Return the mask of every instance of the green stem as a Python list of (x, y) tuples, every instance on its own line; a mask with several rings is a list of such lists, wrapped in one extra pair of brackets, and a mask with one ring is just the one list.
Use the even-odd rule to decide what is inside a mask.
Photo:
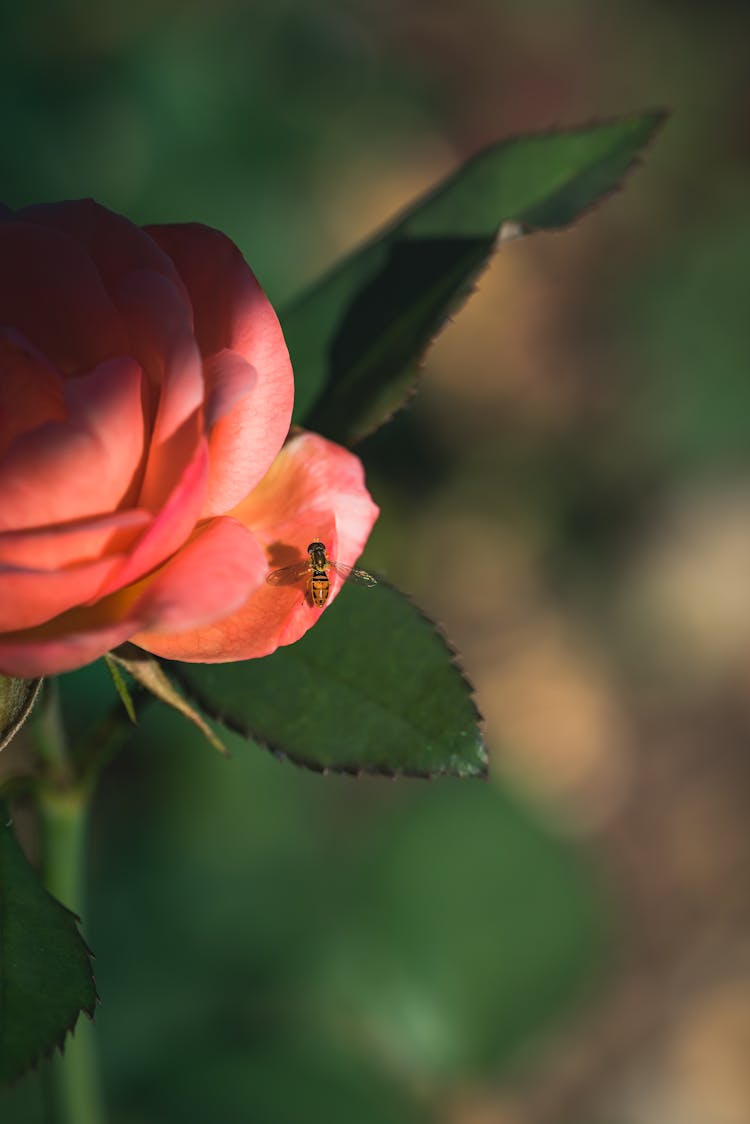
[[(85, 841), (91, 785), (77, 780), (69, 758), (62, 725), (55, 683), (44, 684), (47, 692), (35, 728), (37, 748), (46, 766), (47, 782), (37, 791), (43, 878), (46, 886), (52, 895), (81, 917), (85, 916)], [(79, 1016), (74, 1035), (67, 1038), (63, 1057), (55, 1056), (50, 1067), (49, 1096), (54, 1124), (104, 1124), (105, 1119), (94, 1029), (91, 1023)]]

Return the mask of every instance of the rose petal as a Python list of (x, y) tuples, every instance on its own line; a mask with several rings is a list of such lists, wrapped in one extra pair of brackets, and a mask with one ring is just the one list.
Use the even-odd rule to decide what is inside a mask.
[(168, 563), (148, 579), (88, 608), (76, 609), (39, 628), (0, 636), (0, 671), (4, 674), (28, 677), (55, 674), (78, 667), (97, 658), (127, 639), (133, 639), (137, 629), (155, 624), (164, 624), (168, 627), (201, 625), (246, 600), (249, 591), (262, 582), (266, 567), (264, 554), (247, 530), (233, 519), (212, 520)]
[(185, 445), (194, 445), (195, 450), (188, 462), (177, 485), (136, 546), (118, 569), (114, 571), (102, 592), (103, 597), (139, 579), (162, 563), (185, 543), (197, 523), (203, 502), (208, 474), (208, 456), (207, 443), (202, 436), (199, 419), (195, 417), (185, 429)]
[(228, 502), (232, 506), (231, 497), (242, 496), (246, 493), (245, 480), (254, 473), (255, 450), (248, 434), (248, 414), (253, 408), (253, 394), (258, 381), (257, 371), (241, 356), (225, 349), (206, 360), (204, 366), (208, 395), (206, 423), (209, 430), (210, 472), (208, 491), (203, 515), (227, 509), (222, 505)]
[(2, 374), (0, 381), (0, 453), (4, 452), (16, 437), (49, 421), (64, 421), (66, 417), (62, 377), (36, 348), (17, 331), (7, 327), (0, 330), (0, 367)]
[(202, 403), (204, 388), (199, 354), (194, 339), (192, 308), (187, 291), (172, 260), (144, 230), (89, 199), (36, 205), (18, 212), (16, 217), (69, 235), (87, 251), (95, 265), (105, 289), (127, 327), (128, 353), (135, 357), (160, 390), (145, 402), (147, 415), (154, 423), (153, 443), (157, 445), (169, 439)]
[(64, 387), (68, 418), (66, 422), (48, 422), (18, 438), (0, 459), (0, 530), (12, 530), (70, 521), (116, 510), (133, 486), (142, 455), (144, 438), (141, 402), (141, 372), (134, 360), (122, 358), (105, 361), (89, 374), (66, 378)]
[(143, 270), (130, 272), (115, 288), (117, 304), (129, 326), (131, 348), (153, 383), (153, 405), (159, 409), (150, 409), (147, 414), (153, 422), (154, 440), (158, 442), (168, 439), (203, 402), (205, 393), (201, 357), (193, 334), (192, 309), (184, 293), (169, 279), (155, 272)]
[(232, 518), (219, 517), (205, 524), (186, 545), (154, 575), (135, 588), (139, 593), (137, 615), (148, 629), (180, 632), (201, 627), (225, 615), (245, 603), (250, 593), (264, 582), (267, 566), (264, 552), (248, 529)]
[(258, 379), (257, 370), (239, 354), (225, 349), (206, 359), (203, 366), (206, 386), (206, 400), (205, 417), (207, 428), (211, 431), (234, 412), (239, 404), (255, 389)]
[(137, 226), (123, 216), (109, 210), (91, 199), (78, 199), (49, 204), (35, 204), (17, 211), (15, 215), (16, 220), (31, 222), (38, 226), (51, 228), (65, 233), (86, 250), (107, 289), (116, 288), (121, 279), (131, 272), (147, 269), (168, 279), (185, 293), (178, 273), (170, 259), (144, 229)]
[[(277, 317), (254, 276), (236, 246), (220, 232), (196, 224), (145, 228), (174, 261), (187, 287), (194, 310), (195, 330), (202, 355), (206, 360), (225, 350), (234, 351), (256, 369), (258, 378), (254, 392), (238, 402), (233, 426), (224, 426), (217, 438), (219, 444), (225, 435), (230, 442), (226, 450), (231, 456), (236, 448), (232, 434), (242, 431), (244, 435), (244, 453), (241, 465), (219, 485), (218, 477), (211, 490), (211, 505), (204, 514), (227, 511), (245, 495), (265, 474), (287, 435), (293, 402), (293, 378), (288, 353)], [(224, 449), (217, 447), (216, 458), (224, 459)]]
[[(232, 514), (251, 528), (267, 550), (272, 566), (283, 566), (286, 561), (279, 560), (282, 550), (294, 544), (303, 559), (309, 542), (317, 539), (325, 543), (329, 558), (351, 567), (359, 558), (379, 513), (366, 488), (362, 463), (357, 456), (340, 446), (312, 433), (300, 433), (289, 441), (263, 481)], [(311, 627), (320, 611), (311, 608), (306, 600), (297, 598), (288, 604), (259, 602), (264, 612), (264, 627), (277, 634), (278, 645), (294, 643)], [(328, 575), (331, 583), (327, 606), (334, 602), (341, 585), (341, 579), (333, 572)]]
[(0, 323), (11, 325), (37, 347), (64, 374), (91, 370), (104, 359), (128, 354), (127, 335), (117, 310), (106, 292), (96, 267), (81, 246), (65, 233), (26, 222), (7, 220), (0, 222)]
[(130, 325), (134, 350), (149, 374), (147, 414), (151, 436), (139, 503), (143, 507), (158, 510), (175, 485), (192, 450), (183, 446), (184, 438), (190, 431), (190, 421), (203, 406), (206, 390), (202, 362), (192, 331), (192, 311), (188, 302), (168, 279), (152, 272), (130, 273), (118, 291), (118, 304)]
[(31, 570), (50, 571), (93, 560), (105, 554), (123, 554), (131, 549), (139, 537), (154, 519), (151, 513), (137, 509), (128, 509), (103, 516), (22, 531), (7, 531), (0, 534), (0, 565)]
[[(309, 541), (320, 537), (336, 560), (351, 566), (360, 554), (379, 511), (365, 488), (362, 466), (356, 455), (314, 434), (302, 434), (289, 441), (262, 482), (245, 501), (234, 509), (232, 515), (249, 528), (265, 548), (273, 569), (305, 558)], [(298, 586), (261, 586), (238, 611), (204, 629), (178, 635), (152, 632), (138, 636), (136, 642), (154, 654), (190, 662), (222, 662), (263, 656), (305, 634), (321, 613), (306, 602), (303, 582)], [(335, 597), (341, 580), (332, 574), (329, 604)]]
[(127, 640), (132, 632), (132, 623), (128, 621), (120, 621), (77, 631), (72, 623), (68, 623), (65, 631), (46, 636), (39, 630), (0, 636), (0, 673), (11, 676), (33, 678), (75, 670), (95, 660)]
[(109, 575), (121, 562), (116, 554), (61, 569), (44, 570), (0, 566), (0, 583), (3, 593), (0, 603), (0, 632), (11, 632), (35, 627), (95, 597)]

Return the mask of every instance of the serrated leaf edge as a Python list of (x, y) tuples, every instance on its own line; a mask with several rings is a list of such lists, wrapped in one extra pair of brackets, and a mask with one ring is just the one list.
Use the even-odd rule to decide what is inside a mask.
[[(508, 243), (528, 236), (563, 233), (571, 230), (621, 191), (636, 170), (644, 164), (646, 155), (671, 114), (671, 109), (655, 108), (639, 113), (609, 118), (593, 118), (576, 127), (553, 126), (545, 130), (526, 134), (515, 134), (482, 147), (439, 183), (432, 191), (418, 197), (426, 202), (448, 188), (453, 180), (489, 152), (524, 139), (582, 135), (590, 130), (641, 121), (652, 116), (653, 122), (637, 153), (630, 160), (616, 183), (586, 206), (568, 223), (550, 228), (500, 216), (494, 236), (487, 238), (487, 255), (456, 292), (445, 313), (436, 316), (434, 325), (426, 329), (426, 341), (412, 359), (414, 376), (399, 403), (378, 421), (356, 431), (345, 443), (349, 447), (354, 447), (388, 423), (407, 406), (418, 391), (428, 354), (445, 328), (463, 308), (478, 288), (478, 282), (492, 264), (497, 253)], [(416, 200), (402, 208), (369, 239), (356, 246), (329, 270), (291, 302), (284, 316), (293, 314), (296, 306), (303, 303), (316, 289), (334, 278), (351, 259), (387, 238), (413, 210)], [(307, 412), (312, 413), (320, 399), (316, 399)]]
[[(54, 1038), (50, 1044), (34, 1053), (21, 1069), (10, 1077), (0, 1078), (0, 1087), (12, 1088), (29, 1073), (37, 1069), (40, 1063), (51, 1059), (57, 1050), (63, 1057), (65, 1045), (69, 1035), (73, 1036), (81, 1014), (85, 1014), (90, 1021), (94, 1020), (97, 1006), (101, 1005), (102, 1001), (96, 985), (96, 979), (92, 964), (96, 957), (81, 932), (81, 918), (47, 890), (42, 883), (42, 888), (47, 896), (75, 922), (76, 932), (85, 950), (88, 967), (88, 977), (94, 993), (93, 1004), (79, 1007), (70, 1021), (63, 1028), (60, 1034)], [(11, 819), (6, 827), (10, 827)], [(16, 845), (20, 846), (16, 838)]]
[(489, 758), (483, 730), (484, 718), (476, 702), (476, 690), (461, 662), (460, 655), (447, 638), (443, 627), (423, 610), (410, 595), (398, 589), (378, 574), (378, 583), (394, 591), (404, 598), (444, 644), (450, 658), (451, 666), (456, 670), (465, 686), (477, 725), (478, 741), (477, 747), (478, 753), (483, 759), (483, 768), (479, 771), (468, 769), (460, 771), (448, 767), (430, 770), (392, 769), (382, 766), (366, 766), (338, 764), (325, 766), (300, 754), (268, 741), (207, 705), (200, 691), (195, 689), (181, 677), (179, 663), (169, 663), (169, 671), (179, 682), (182, 690), (207, 714), (233, 732), (247, 738), (279, 760), (286, 761), (319, 775), (344, 775), (356, 778), (363, 776), (380, 776), (395, 780), (402, 778), (429, 780), (446, 777), (462, 780), (467, 779), (489, 780)]
[[(414, 208), (418, 200), (428, 201), (447, 188), (452, 180), (489, 152), (521, 140), (553, 137), (563, 135), (573, 136), (587, 132), (592, 129), (633, 123), (653, 117), (653, 124), (641, 147), (639, 154), (630, 161), (616, 188), (612, 189), (582, 211), (569, 225), (549, 229), (560, 230), (569, 229), (577, 223), (580, 217), (620, 188), (625, 179), (638, 164), (671, 114), (671, 109), (664, 107), (656, 107), (640, 112), (602, 118), (593, 117), (582, 123), (571, 127), (560, 124), (552, 125), (546, 129), (525, 133), (514, 134), (482, 146), (443, 178), (432, 190), (423, 193), (405, 204), (371, 236), (356, 244), (309, 285), (289, 301), (280, 318), (282, 323), (320, 287), (332, 280), (347, 267), (351, 259), (382, 241), (399, 226)], [(506, 215), (498, 218), (498, 228), (505, 222), (510, 221)]]
[(34, 706), (39, 696), (40, 690), (44, 679), (40, 677), (35, 680), (29, 680), (29, 682), (37, 684), (33, 689), (26, 707), (21, 715), (7, 728), (5, 732), (0, 738), (0, 751), (6, 748), (16, 735), (29, 717)]

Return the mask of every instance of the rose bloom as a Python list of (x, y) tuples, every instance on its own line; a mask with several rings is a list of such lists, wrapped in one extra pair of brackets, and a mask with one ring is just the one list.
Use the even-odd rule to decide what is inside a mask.
[[(321, 614), (304, 597), (303, 587), (266, 585), (268, 570), (305, 559), (308, 542), (322, 539), (330, 556), (351, 566), (366, 541), (378, 512), (365, 487), (361, 462), (351, 453), (313, 433), (289, 433), (293, 396), (293, 374), (278, 319), (239, 251), (223, 234), (200, 225), (137, 227), (89, 200), (0, 212), (0, 673), (32, 677), (75, 669), (128, 640), (155, 654), (182, 661), (221, 662), (263, 656), (303, 635)], [(331, 601), (340, 583), (332, 574)]]

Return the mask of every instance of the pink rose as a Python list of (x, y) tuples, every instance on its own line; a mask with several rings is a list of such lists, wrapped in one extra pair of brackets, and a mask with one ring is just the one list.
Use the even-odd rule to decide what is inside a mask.
[(301, 588), (265, 584), (269, 569), (303, 559), (310, 540), (322, 539), (331, 556), (350, 566), (362, 550), (377, 515), (356, 456), (312, 433), (289, 434), (294, 376), (276, 315), (238, 250), (224, 235), (198, 224), (140, 228), (89, 200), (0, 212), (0, 672), (29, 678), (83, 666), (127, 639), (156, 654), (180, 660), (210, 662), (260, 657), (301, 637), (320, 614), (305, 602)]

